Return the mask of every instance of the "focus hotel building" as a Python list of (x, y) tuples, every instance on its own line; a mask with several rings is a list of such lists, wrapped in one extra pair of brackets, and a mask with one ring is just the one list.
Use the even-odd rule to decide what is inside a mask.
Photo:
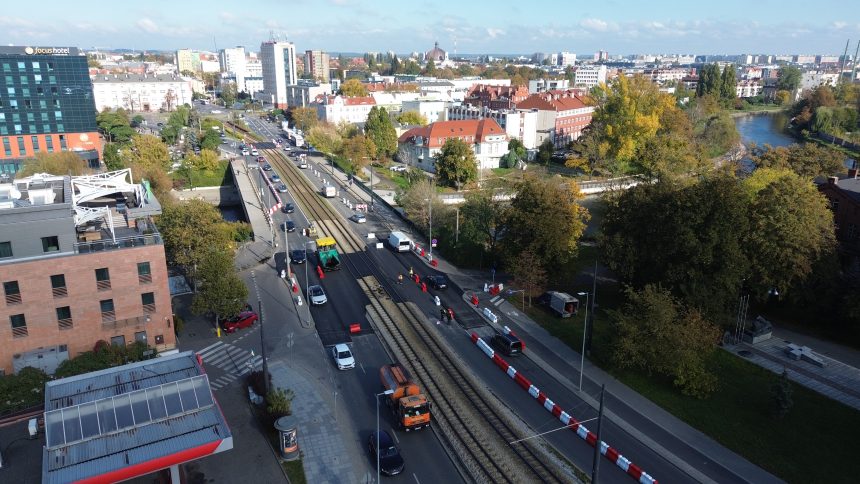
[(159, 233), (151, 217), (161, 213), (161, 207), (146, 181), (134, 183), (129, 168), (120, 171), (84, 176), (35, 175), (0, 184), (0, 364), (0, 374), (17, 372), (28, 365), (52, 373), (61, 362), (93, 349), (100, 342), (122, 346), (141, 341), (159, 352), (175, 350), (176, 341), (164, 247)]
[(0, 168), (0, 178), (10, 178), (19, 170), (23, 160), (42, 152), (73, 151), (86, 160), (91, 168), (98, 168), (102, 150), (96, 120), (96, 112), (91, 81), (88, 74), (87, 57), (75, 47), (32, 47), (0, 46), (0, 74), (2, 81), (0, 88)]

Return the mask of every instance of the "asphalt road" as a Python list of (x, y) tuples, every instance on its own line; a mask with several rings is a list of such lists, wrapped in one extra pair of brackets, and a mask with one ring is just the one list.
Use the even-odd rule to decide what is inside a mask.
[[(500, 371), (468, 338), (466, 333), (458, 324), (448, 325), (433, 325), (463, 360), (488, 386), (493, 393), (539, 434), (561, 427), (560, 423)], [(339, 339), (346, 340), (345, 328), (352, 322), (358, 322), (367, 329), (363, 308), (366, 300), (349, 274), (344, 270), (339, 273), (327, 273), (323, 284), (328, 293), (330, 301), (326, 308), (314, 308), (313, 313), (323, 340), (332, 343)], [(609, 395), (606, 400), (606, 408), (624, 418), (650, 437), (717, 482), (740, 482), (735, 475), (684, 443), (669, 432), (652, 424), (623, 402)], [(641, 442), (605, 418), (602, 429), (602, 438), (634, 463), (662, 482), (691, 482), (691, 477)], [(398, 254), (386, 249), (369, 249), (371, 260), (389, 277), (382, 281), (391, 293), (418, 304), (432, 322), (439, 314), (432, 300), (433, 292), (425, 294), (414, 284), (396, 285), (397, 273), (406, 273), (411, 265), (423, 275), (431, 271), (412, 254)], [(528, 357), (521, 357), (510, 361), (570, 414), (583, 422), (595, 417), (598, 413), (579, 397), (574, 387), (559, 381)], [(375, 368), (387, 361), (378, 339), (368, 335), (353, 338), (357, 359), (365, 366), (354, 373), (361, 373), (360, 383), (349, 377), (339, 383), (356, 394), (369, 394), (379, 389)], [(591, 470), (593, 449), (570, 430), (560, 430), (541, 437), (554, 446), (559, 453), (582, 469)], [(455, 286), (438, 293), (442, 302), (469, 323), (481, 324), (481, 320), (468, 308)], [(368, 222), (359, 228), (359, 235), (372, 230), (385, 237), (394, 219), (393, 214), (380, 210), (369, 215)], [(631, 482), (630, 477), (605, 459), (601, 459), (601, 482)], [(279, 137), (279, 128), (265, 121), (248, 118), (247, 122), (251, 128), (270, 139)], [(579, 373), (571, 373), (566, 362), (547, 361), (551, 364), (558, 363), (568, 380), (575, 381)], [(586, 377), (583, 389), (593, 397), (599, 396), (599, 388)], [(364, 413), (374, 411), (372, 399), (366, 403), (371, 407), (356, 411), (356, 420), (366, 426)], [(346, 218), (352, 212), (335, 200), (333, 204)], [(324, 172), (322, 158), (310, 157), (313, 166)], [(308, 284), (301, 269), (297, 274), (303, 285)], [(309, 274), (311, 284), (316, 283), (316, 272), (311, 270)], [(301, 225), (304, 221), (298, 213), (292, 218)], [(590, 429), (596, 429), (596, 422), (586, 422)], [(364, 339), (373, 339), (373, 344), (358, 343)], [(429, 455), (420, 454), (432, 463)], [(529, 346), (541, 343), (528, 341)], [(410, 454), (417, 449), (408, 448)]]

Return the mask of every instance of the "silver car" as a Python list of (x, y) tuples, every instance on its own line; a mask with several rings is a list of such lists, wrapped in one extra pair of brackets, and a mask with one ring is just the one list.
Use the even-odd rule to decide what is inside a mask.
[(324, 305), (327, 301), (327, 297), (323, 288), (319, 285), (311, 285), (308, 289), (308, 299), (312, 305)]

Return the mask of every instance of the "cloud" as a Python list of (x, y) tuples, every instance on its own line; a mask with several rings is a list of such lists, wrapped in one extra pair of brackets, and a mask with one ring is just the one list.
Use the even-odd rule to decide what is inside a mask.
[(140, 19), (136, 22), (137, 27), (144, 31), (148, 33), (154, 34), (159, 32), (159, 26), (155, 22), (148, 18), (145, 17)]
[(614, 23), (595, 18), (587, 18), (579, 21), (579, 26), (585, 29), (598, 32), (618, 31), (618, 25)]
[(496, 28), (487, 28), (486, 31), (488, 36), (493, 39), (497, 38), (500, 35), (505, 35), (506, 33), (504, 30)]

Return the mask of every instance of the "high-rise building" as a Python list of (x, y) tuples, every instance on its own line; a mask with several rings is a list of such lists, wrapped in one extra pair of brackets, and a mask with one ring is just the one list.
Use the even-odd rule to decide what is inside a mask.
[(147, 185), (132, 182), (130, 169), (81, 177), (41, 175), (0, 184), (0, 278), (4, 299), (0, 305), (0, 373), (11, 373), (29, 365), (51, 372), (64, 360), (91, 350), (100, 341), (123, 346), (139, 340), (161, 351), (176, 348), (164, 245), (151, 217), (160, 213), (160, 206)]
[(219, 56), (220, 68), (222, 73), (227, 73), (231, 74), (236, 83), (238, 93), (246, 91), (245, 82), (245, 77), (247, 76), (246, 67), (246, 57), (244, 47), (238, 46), (237, 47), (224, 49), (220, 51)]
[(177, 68), (179, 73), (188, 72), (196, 73), (201, 71), (201, 60), (199, 51), (188, 49), (178, 49), (175, 55)]
[(5, 89), (0, 90), (0, 173), (10, 176), (19, 170), (23, 160), (41, 152), (74, 151), (93, 168), (99, 168), (102, 149), (95, 117), (96, 111), (86, 57), (75, 47), (7, 47), (0, 47), (0, 67), (5, 80)]
[(260, 54), (262, 67), (264, 94), (262, 101), (273, 103), (276, 108), (284, 109), (288, 107), (287, 98), (287, 86), (297, 84), (295, 49), (294, 43), (282, 41), (270, 40), (261, 43)]
[(558, 65), (564, 67), (573, 66), (576, 62), (576, 54), (568, 52), (559, 52), (557, 57)]
[(306, 50), (304, 58), (305, 73), (312, 75), (313, 79), (327, 84), (330, 80), (330, 74), (329, 69), (330, 57), (328, 53), (320, 51), (310, 50)]

